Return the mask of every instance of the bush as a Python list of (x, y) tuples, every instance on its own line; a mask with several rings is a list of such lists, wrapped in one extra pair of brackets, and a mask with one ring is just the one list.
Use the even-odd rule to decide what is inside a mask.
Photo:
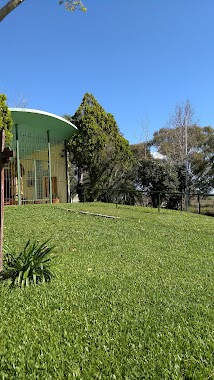
[(51, 252), (54, 247), (47, 246), (48, 241), (43, 242), (45, 243), (39, 244), (36, 242), (31, 243), (29, 239), (23, 250), (18, 254), (14, 251), (10, 252), (6, 252), (4, 256), (4, 265), (3, 278), (11, 280), (11, 286), (17, 286), (22, 288), (27, 287), (31, 284), (37, 285), (37, 284), (46, 282), (51, 280), (54, 275), (51, 269), (51, 263), (52, 257)]

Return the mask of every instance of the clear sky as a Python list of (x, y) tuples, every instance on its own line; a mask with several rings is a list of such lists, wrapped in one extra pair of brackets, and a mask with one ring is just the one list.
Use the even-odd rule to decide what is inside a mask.
[[(0, 92), (7, 93), (9, 106), (18, 106), (22, 97), (27, 98), (27, 108), (35, 108), (54, 113), (60, 116), (66, 113), (73, 115), (86, 92), (92, 93), (105, 110), (113, 114), (122, 133), (132, 144), (145, 139), (145, 133), (141, 129), (142, 120), (149, 129), (150, 136), (164, 125), (175, 105), (189, 99), (194, 107), (196, 118), (201, 126), (208, 125), (214, 126), (214, 22), (214, 0), (83, 0), (89, 11), (71, 13), (58, 4), (58, 0), (26, 0), (0, 24)], [(7, 0), (0, 0), (1, 7)]]

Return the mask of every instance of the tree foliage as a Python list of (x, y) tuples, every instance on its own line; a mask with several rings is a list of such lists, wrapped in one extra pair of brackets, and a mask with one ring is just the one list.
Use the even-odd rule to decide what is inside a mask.
[(13, 121), (12, 120), (11, 113), (6, 103), (7, 98), (6, 97), (4, 94), (0, 94), (0, 128), (5, 130), (5, 142), (8, 146), (10, 144), (12, 139), (12, 135), (11, 130)]
[[(214, 129), (211, 127), (201, 127), (195, 123), (193, 119), (194, 111), (191, 102), (187, 101), (180, 105), (176, 105), (174, 112), (170, 117), (165, 127), (154, 133), (151, 145), (155, 147), (159, 153), (163, 155), (167, 160), (175, 164), (179, 167), (180, 172), (186, 170), (188, 178), (188, 188), (193, 191), (199, 190), (205, 192), (209, 191), (214, 185), (214, 169), (213, 162), (214, 158), (213, 154), (214, 144)], [(180, 187), (184, 190), (183, 186)]]
[(146, 142), (140, 142), (142, 143), (134, 144), (130, 145), (131, 150), (136, 161), (138, 161), (142, 159), (143, 158), (151, 158), (151, 153), (149, 148), (149, 144)]
[[(166, 128), (161, 128), (159, 131), (155, 132), (152, 141), (152, 145), (156, 147), (158, 152), (172, 161), (182, 164), (185, 162), (186, 156), (190, 159), (199, 149), (202, 144), (206, 141), (207, 137), (207, 130), (197, 125), (186, 126), (186, 132), (184, 127)], [(186, 139), (185, 134), (187, 134), (187, 147), (186, 144)], [(187, 149), (187, 156), (186, 153), (186, 147)]]
[(214, 160), (213, 149), (214, 151), (214, 129), (211, 127), (201, 127), (197, 125), (187, 126), (187, 154), (185, 155), (184, 146), (185, 142), (181, 136), (181, 129), (177, 127), (173, 129), (169, 129), (163, 128), (156, 132), (154, 134), (152, 142), (159, 152), (169, 161), (177, 165), (181, 168), (185, 166), (185, 160), (187, 160), (188, 166), (188, 177), (189, 187), (193, 190), (209, 191), (214, 185), (213, 176), (214, 168), (213, 164)]
[(176, 166), (164, 159), (148, 158), (143, 158), (138, 162), (138, 166), (136, 182), (137, 188), (146, 192), (150, 194), (152, 199), (153, 207), (157, 207), (160, 195), (160, 201), (165, 200), (167, 206), (171, 205), (171, 207), (173, 202), (173, 208), (176, 208), (177, 206), (178, 197), (168, 193), (175, 193), (179, 191), (179, 175)]
[(106, 112), (97, 101), (92, 94), (85, 93), (81, 104), (73, 117), (65, 114), (65, 118), (72, 121), (78, 128), (78, 133), (72, 136), (68, 146), (72, 162), (76, 165), (77, 171), (77, 187), (80, 188), (83, 184), (89, 191), (85, 194), (88, 200), (100, 199), (102, 192), (99, 190), (105, 188), (109, 190), (116, 187), (122, 182), (125, 177), (125, 173), (128, 169), (131, 163), (132, 155), (128, 142), (121, 134), (114, 118), (112, 114)]
[[(0, 9), (0, 22), (7, 16), (15, 9), (21, 4), (25, 1), (23, 0), (8, 0)], [(84, 5), (81, 0), (58, 0), (59, 5), (63, 4), (67, 10), (72, 11), (79, 9), (83, 11), (86, 11), (86, 7)]]
[(201, 128), (201, 135), (198, 139), (198, 146), (196, 151), (192, 152), (191, 159), (193, 176), (193, 180), (194, 188), (198, 189), (204, 192), (208, 192), (214, 188), (214, 129), (209, 126)]
[(178, 164), (183, 164), (186, 159), (186, 154), (189, 154), (191, 150), (197, 143), (197, 134), (201, 132), (198, 127), (194, 123), (193, 119), (194, 111), (191, 104), (188, 99), (185, 103), (176, 105), (173, 113), (169, 117), (168, 121), (166, 123), (165, 127), (154, 133), (153, 138), (151, 141), (151, 144), (156, 147), (159, 153)]
[(75, 10), (79, 9), (83, 11), (86, 11), (87, 10), (82, 1), (78, 0), (79, 1), (71, 0), (59, 0), (59, 5), (64, 4), (66, 9), (71, 11), (75, 11)]

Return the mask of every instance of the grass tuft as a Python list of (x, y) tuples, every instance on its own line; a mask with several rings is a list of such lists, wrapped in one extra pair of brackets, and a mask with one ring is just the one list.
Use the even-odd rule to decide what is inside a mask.
[(36, 241), (32, 242), (29, 239), (24, 247), (19, 254), (14, 250), (7, 249), (4, 258), (4, 269), (2, 277), (10, 280), (12, 286), (17, 286), (23, 288), (28, 287), (32, 284), (36, 285), (50, 281), (54, 275), (50, 267), (52, 258), (51, 253), (54, 247), (47, 246), (48, 241), (38, 244)]

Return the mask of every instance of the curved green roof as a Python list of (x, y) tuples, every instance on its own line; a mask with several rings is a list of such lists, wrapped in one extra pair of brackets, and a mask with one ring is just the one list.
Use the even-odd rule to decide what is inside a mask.
[(37, 133), (49, 131), (50, 133), (50, 137), (56, 139), (57, 141), (61, 141), (69, 139), (77, 130), (76, 126), (72, 123), (63, 118), (53, 114), (39, 110), (22, 108), (10, 108), (11, 113), (13, 121), (13, 128), (17, 124), (21, 131), (35, 132)]

